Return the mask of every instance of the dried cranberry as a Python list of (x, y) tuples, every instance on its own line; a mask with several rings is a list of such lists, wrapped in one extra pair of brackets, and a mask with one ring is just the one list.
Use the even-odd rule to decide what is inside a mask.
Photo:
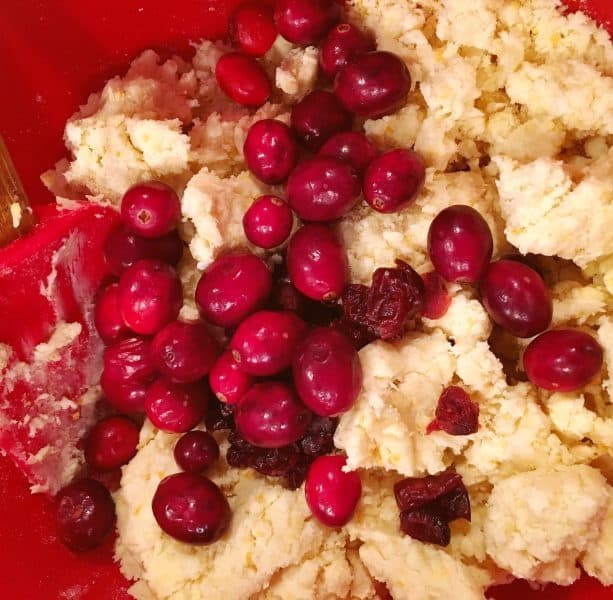
[(310, 457), (314, 457), (330, 453), (334, 447), (333, 437), (337, 427), (338, 419), (327, 417), (322, 417), (315, 415), (312, 420), (304, 437), (300, 440), (299, 444), (303, 453)]
[(263, 6), (258, 2), (251, 2), (239, 7), (231, 16), (228, 28), (230, 39), (245, 53), (254, 56), (263, 56), (272, 46), (277, 36), (277, 31), (274, 22), (271, 7)]
[(448, 493), (441, 496), (434, 501), (432, 506), (436, 511), (445, 521), (450, 522), (459, 519), (464, 519), (471, 522), (471, 507), (468, 492), (463, 483), (461, 485)]
[(215, 74), (219, 87), (233, 100), (241, 105), (254, 108), (262, 105), (270, 98), (271, 84), (265, 71), (261, 65), (254, 57), (241, 54), (237, 52), (231, 52), (224, 55), (219, 59), (215, 68)]
[(306, 46), (316, 44), (338, 20), (341, 12), (340, 5), (334, 0), (277, 0), (275, 6), (274, 19), (279, 32), (284, 38), (293, 43)]
[(347, 131), (331, 136), (319, 150), (319, 155), (324, 156), (328, 156), (343, 160), (350, 164), (357, 174), (361, 174), (368, 166), (377, 155), (377, 149), (373, 142), (371, 141), (362, 133)]
[(435, 271), (431, 271), (421, 276), (424, 283), (424, 299), (422, 311), (422, 316), (429, 319), (438, 319), (443, 317), (446, 313), (451, 303), (451, 296), (449, 295), (444, 279)]
[(452, 470), (449, 470), (439, 474), (420, 478), (412, 477), (408, 477), (398, 482), (394, 486), (394, 493), (397, 505), (401, 511), (417, 509), (452, 491), (462, 485), (462, 479), (460, 475)]
[(418, 509), (402, 511), (400, 515), (400, 527), (403, 532), (413, 538), (423, 542), (436, 544), (444, 547), (448, 545), (450, 541), (451, 532), (448, 524), (433, 508), (423, 507)]
[(213, 395), (209, 400), (205, 417), (205, 423), (207, 431), (212, 431), (229, 430), (234, 428), (234, 405), (221, 402)]
[(341, 23), (330, 30), (326, 37), (322, 43), (320, 51), (320, 64), (323, 71), (328, 77), (334, 77), (340, 68), (344, 67), (351, 59), (367, 52), (375, 50), (376, 46), (374, 40), (352, 24), (346, 23)]
[(441, 430), (451, 435), (469, 435), (477, 432), (478, 428), (479, 405), (471, 400), (471, 398), (463, 388), (456, 386), (448, 386), (442, 393), (439, 398), (435, 414), (435, 419), (427, 426), (427, 433)]

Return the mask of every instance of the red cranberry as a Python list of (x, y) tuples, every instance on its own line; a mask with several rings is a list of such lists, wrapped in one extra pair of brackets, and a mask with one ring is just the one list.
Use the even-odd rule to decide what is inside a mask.
[(345, 110), (334, 94), (328, 91), (317, 89), (309, 93), (293, 107), (291, 115), (291, 125), (297, 136), (310, 150), (317, 151), (325, 141), (335, 134), (350, 129), (352, 124), (352, 115)]
[(397, 482), (394, 486), (394, 494), (397, 505), (401, 511), (417, 509), (429, 504), (463, 485), (461, 476), (453, 470), (449, 470), (435, 475), (431, 475), (424, 477), (408, 477)]
[(451, 296), (449, 295), (444, 279), (435, 271), (422, 274), (422, 279), (424, 283), (424, 299), (421, 313), (423, 317), (430, 319), (438, 319), (443, 317), (446, 313), (451, 303)]
[(179, 439), (174, 448), (174, 457), (177, 464), (183, 471), (196, 473), (204, 470), (210, 466), (218, 460), (220, 453), (218, 444), (214, 437), (209, 433), (205, 431), (194, 430), (186, 433)]
[(173, 381), (180, 383), (190, 383), (199, 380), (209, 372), (216, 359), (218, 352), (218, 347), (216, 342), (209, 333), (204, 323), (173, 321), (160, 330), (153, 339), (151, 350), (152, 358), (160, 373)]
[(114, 283), (104, 288), (97, 300), (95, 307), (94, 319), (96, 327), (103, 341), (108, 344), (113, 343), (119, 340), (129, 334), (129, 330), (123, 319), (119, 308), (118, 293), (118, 284)]
[(277, 374), (291, 365), (294, 352), (306, 329), (305, 322), (292, 312), (280, 312), (263, 310), (251, 315), (240, 324), (233, 336), (230, 343), (234, 358), (242, 370), (251, 375), (258, 376), (268, 376)]
[(121, 217), (126, 226), (135, 233), (145, 238), (159, 238), (171, 232), (176, 227), (181, 215), (180, 201), (175, 191), (164, 183), (153, 181), (134, 185), (124, 194), (121, 204)]
[(263, 56), (272, 46), (277, 36), (277, 32), (270, 7), (263, 6), (259, 3), (252, 2), (241, 6), (232, 14), (229, 23), (229, 32), (230, 38), (236, 46), (246, 54), (254, 56)]
[(342, 527), (351, 520), (361, 496), (362, 488), (359, 475), (356, 471), (345, 472), (346, 458), (340, 455), (329, 455), (316, 458), (308, 472), (305, 485), (305, 494), (307, 503), (311, 511), (317, 520), (329, 527)]
[(215, 74), (219, 87), (234, 101), (244, 106), (251, 107), (259, 107), (267, 101), (271, 92), (271, 84), (266, 73), (261, 65), (254, 57), (241, 54), (237, 52), (231, 52), (224, 55), (218, 60), (215, 70)]
[(277, 0), (275, 7), (274, 18), (278, 31), (284, 38), (293, 43), (304, 46), (316, 44), (339, 19), (341, 11), (338, 3), (334, 0)]
[(445, 547), (450, 543), (450, 538), (451, 532), (448, 524), (438, 512), (435, 507), (423, 507), (418, 509), (402, 511), (400, 515), (400, 527), (403, 532), (413, 538), (423, 542), (436, 544)]
[(67, 547), (76, 552), (84, 552), (100, 546), (113, 528), (115, 520), (115, 510), (113, 501), (109, 492), (101, 483), (92, 479), (84, 479), (68, 485), (59, 492), (56, 499), (56, 521), (59, 538)]
[(374, 51), (355, 57), (339, 70), (334, 83), (334, 92), (347, 110), (358, 115), (373, 119), (392, 113), (402, 106), (411, 87), (411, 80), (409, 72), (403, 61), (393, 53), (381, 51)]
[(202, 275), (195, 292), (195, 300), (204, 318), (211, 323), (223, 327), (233, 327), (237, 325), (249, 315), (265, 304), (272, 288), (272, 276), (266, 264), (259, 258), (249, 253), (228, 254), (220, 257), (213, 262)]
[(210, 544), (218, 540), (226, 531), (230, 522), (231, 512), (227, 500), (217, 485), (207, 478), (197, 474), (184, 472), (168, 476), (160, 482), (152, 500), (152, 511), (159, 526), (168, 535), (182, 542), (198, 545)]
[(243, 218), (243, 226), (247, 239), (256, 246), (266, 249), (271, 249), (283, 244), (290, 235), (293, 223), (293, 212), (284, 200), (274, 195), (264, 195), (255, 200), (246, 212)]
[(145, 413), (154, 426), (164, 431), (179, 433), (183, 433), (195, 427), (203, 418), (205, 414), (208, 400), (206, 390), (201, 383), (180, 384), (172, 382), (164, 378), (160, 378), (148, 388), (145, 397)]
[(603, 351), (597, 341), (590, 335), (584, 332), (575, 330), (553, 330), (543, 333), (530, 342), (523, 355), (524, 368), (529, 379), (537, 386), (550, 391), (569, 392), (577, 390), (588, 384), (601, 370), (603, 359)]
[(428, 234), (428, 250), (430, 258), (437, 272), (447, 281), (475, 283), (481, 278), (489, 263), (493, 252), (493, 241), (491, 232), (485, 219), (472, 207), (464, 205), (453, 205), (440, 212), (431, 223)]
[(248, 168), (256, 178), (267, 184), (278, 184), (283, 182), (295, 166), (298, 158), (298, 152), (296, 142), (289, 127), (280, 121), (273, 119), (265, 119), (254, 123), (249, 130), (243, 148), (244, 157)]
[(238, 405), (235, 414), (235, 419), (237, 430), (246, 441), (255, 446), (269, 448), (278, 448), (296, 442), (305, 435), (312, 418), (310, 411), (302, 404), (291, 387), (283, 383), (277, 382), (263, 382), (255, 385), (247, 392)]
[(362, 370), (359, 357), (351, 342), (345, 335), (334, 329), (319, 327), (310, 331), (298, 347), (293, 362), (294, 384), (300, 397), (307, 407), (320, 416), (336, 416), (349, 410), (353, 405), (358, 396), (362, 386)]
[(377, 147), (364, 134), (350, 131), (346, 131), (332, 136), (322, 147), (319, 152), (320, 155), (334, 157), (348, 162), (357, 173), (361, 174), (377, 155)]
[(507, 330), (513, 335), (523, 338), (531, 337), (547, 329), (551, 321), (552, 315), (552, 302), (548, 291), (543, 280), (536, 271), (518, 261), (503, 259), (490, 264), (481, 281), (480, 288), (483, 304), (491, 318), (499, 325)]
[(341, 23), (329, 31), (321, 46), (320, 55), (320, 64), (323, 71), (327, 76), (333, 78), (339, 70), (347, 64), (350, 59), (365, 53), (375, 50), (376, 46), (373, 39), (364, 34), (361, 30), (349, 23)]
[(322, 225), (314, 224), (307, 224), (297, 231), (290, 239), (287, 252), (287, 265), (290, 278), (294, 286), (306, 296), (317, 301), (337, 299), (341, 295), (345, 283), (348, 266), (347, 259), (344, 249), (333, 231)]
[(85, 446), (85, 456), (88, 463), (92, 468), (101, 471), (109, 471), (120, 467), (128, 463), (136, 453), (139, 436), (139, 429), (133, 421), (123, 416), (110, 416), (98, 422), (92, 429), (88, 436)]
[(219, 357), (213, 366), (209, 375), (209, 382), (211, 389), (217, 398), (224, 403), (235, 404), (241, 399), (254, 383), (254, 378), (250, 375), (244, 372), (234, 358), (231, 350), (227, 350)]
[(363, 184), (364, 197), (372, 208), (382, 213), (388, 213), (397, 212), (411, 204), (417, 197), (423, 186), (425, 179), (425, 166), (419, 155), (411, 150), (403, 149), (398, 149), (384, 153), (372, 160), (365, 172)]

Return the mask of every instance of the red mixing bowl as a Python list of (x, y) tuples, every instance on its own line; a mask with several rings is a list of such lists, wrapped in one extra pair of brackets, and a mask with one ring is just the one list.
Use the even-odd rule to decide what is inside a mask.
[[(80, 2), (73, 0), (5, 0), (0, 3), (0, 78), (3, 84), (0, 94), (0, 130), (13, 157), (32, 203), (50, 202), (52, 198), (40, 183), (39, 175), (65, 154), (62, 138), (63, 124), (78, 106), (110, 76), (123, 72), (131, 60), (142, 50), (152, 47), (166, 54), (173, 52), (190, 53), (189, 41), (223, 36), (228, 13), (239, 0), (106, 0), (102, 2)], [(0, 597), (12, 600), (127, 600), (127, 585), (112, 560), (112, 540), (96, 552), (79, 556), (72, 554), (59, 543), (55, 535), (50, 504), (44, 497), (31, 495), (23, 478), (7, 459), (0, 458)], [(613, 598), (613, 588), (604, 588), (592, 579), (585, 577), (570, 588), (548, 587), (537, 592), (520, 582), (491, 591), (491, 596), (500, 600), (540, 598), (546, 600), (604, 600)], [(609, 0), (566, 0), (571, 9), (584, 9), (613, 32), (613, 2)]]

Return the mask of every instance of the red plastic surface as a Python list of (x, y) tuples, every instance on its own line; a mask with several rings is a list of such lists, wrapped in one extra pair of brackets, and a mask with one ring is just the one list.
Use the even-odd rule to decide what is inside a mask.
[[(105, 0), (101, 2), (78, 2), (74, 0), (5, 0), (0, 3), (0, 70), (3, 86), (0, 95), (0, 129), (23, 180), (31, 201), (39, 204), (52, 200), (39, 181), (39, 175), (63, 156), (62, 129), (66, 120), (80, 104), (110, 76), (121, 73), (139, 51), (151, 47), (167, 52), (190, 53), (189, 41), (205, 37), (218, 37), (224, 34), (228, 11), (241, 0)], [(112, 547), (110, 542), (103, 548), (85, 556), (75, 556), (61, 546), (55, 536), (49, 504), (44, 497), (30, 495), (23, 479), (7, 460), (0, 457), (0, 597), (15, 600), (127, 600), (126, 584), (111, 561)], [(532, 591), (523, 583), (496, 590), (498, 600), (604, 600), (613, 598), (613, 592), (586, 578), (571, 588), (548, 587), (545, 591)], [(568, 0), (568, 4), (585, 10), (613, 30), (613, 3), (609, 0)]]

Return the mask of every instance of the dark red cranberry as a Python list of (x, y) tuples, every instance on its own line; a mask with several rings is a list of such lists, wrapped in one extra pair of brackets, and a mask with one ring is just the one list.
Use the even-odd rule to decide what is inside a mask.
[(108, 344), (113, 343), (129, 335), (130, 330), (126, 325), (121, 315), (119, 304), (118, 284), (114, 283), (107, 286), (100, 294), (96, 302), (94, 316), (95, 325), (103, 341)]
[(451, 470), (442, 473), (419, 478), (415, 477), (408, 477), (398, 482), (394, 486), (394, 493), (397, 505), (401, 511), (418, 509), (436, 500), (440, 497), (450, 492), (463, 485), (461, 475)]
[(400, 527), (403, 532), (413, 538), (420, 541), (434, 544), (445, 547), (450, 543), (450, 529), (448, 523), (438, 513), (435, 508), (427, 507), (423, 507), (418, 509), (402, 511), (400, 515)]
[(478, 420), (479, 414), (479, 405), (472, 401), (470, 397), (464, 389), (458, 386), (450, 386), (445, 388), (439, 398), (435, 414), (435, 419), (427, 426), (427, 433), (441, 430), (451, 435), (469, 435), (477, 432), (479, 424)]
[(329, 527), (342, 527), (351, 520), (361, 496), (362, 488), (359, 475), (356, 471), (345, 472), (346, 458), (340, 455), (331, 455), (317, 457), (310, 467), (307, 476), (305, 487), (305, 494), (307, 503), (311, 511), (317, 520)]
[(159, 526), (168, 535), (182, 542), (198, 545), (210, 544), (220, 539), (227, 529), (231, 518), (231, 511), (226, 498), (218, 486), (206, 477), (193, 473), (184, 472), (167, 476), (159, 484), (152, 500), (152, 511)]
[(195, 427), (204, 417), (206, 410), (208, 397), (205, 388), (201, 383), (181, 384), (172, 382), (164, 378), (160, 378), (151, 385), (147, 390), (145, 398), (145, 413), (155, 427), (164, 431), (179, 433), (183, 433)]
[(216, 431), (231, 430), (235, 428), (234, 419), (234, 411), (235, 405), (219, 401), (215, 396), (211, 396), (205, 416), (205, 423), (207, 431), (213, 432)]
[(304, 46), (316, 44), (339, 19), (341, 12), (340, 5), (334, 0), (276, 0), (274, 18), (278, 31), (284, 38), (293, 43)]
[(332, 221), (340, 218), (347, 214), (357, 202), (360, 192), (360, 186), (358, 178), (349, 163), (333, 157), (321, 156), (315, 156), (301, 162), (291, 174), (288, 180), (286, 194), (290, 206), (303, 221)]
[(353, 58), (362, 54), (375, 50), (376, 46), (374, 40), (352, 24), (346, 23), (342, 23), (337, 25), (329, 31), (320, 48), (320, 65), (324, 73), (329, 77), (333, 78), (339, 70), (343, 67)]
[(101, 385), (105, 398), (109, 405), (119, 412), (128, 414), (143, 413), (145, 410), (145, 396), (148, 386), (138, 382), (132, 381), (123, 382), (118, 380), (114, 380), (103, 371), (101, 378)]
[(329, 138), (321, 148), (319, 154), (323, 156), (331, 156), (345, 161), (350, 164), (358, 174), (362, 174), (367, 167), (377, 155), (377, 149), (373, 142), (368, 139), (364, 134), (350, 131), (346, 131), (335, 135)]
[(375, 119), (391, 113), (400, 108), (404, 103), (411, 86), (411, 77), (405, 64), (398, 56), (389, 52), (375, 51), (360, 55), (354, 58), (338, 71), (334, 84), (334, 92), (346, 109), (360, 116)]
[(540, 335), (530, 342), (523, 355), (524, 368), (531, 382), (539, 387), (550, 391), (567, 392), (579, 390), (590, 382), (601, 371), (603, 359), (603, 352), (601, 347), (594, 337), (582, 331), (565, 329), (548, 331)]
[(303, 453), (310, 457), (315, 457), (330, 453), (334, 448), (334, 443), (333, 439), (338, 423), (338, 419), (319, 416), (315, 415), (312, 420), (305, 436), (300, 440), (299, 445)]
[(109, 471), (120, 467), (128, 463), (136, 454), (139, 437), (139, 428), (133, 421), (123, 416), (110, 416), (98, 422), (92, 429), (87, 438), (85, 446), (85, 456), (88, 463), (93, 469), (101, 471)]
[(264, 119), (256, 122), (250, 127), (243, 148), (243, 152), (247, 166), (254, 176), (261, 181), (268, 184), (278, 184), (284, 182), (296, 164), (298, 157), (297, 144), (289, 127), (280, 121), (273, 119)]
[(299, 291), (309, 298), (319, 301), (335, 300), (341, 295), (345, 283), (348, 267), (347, 257), (344, 249), (334, 232), (325, 226), (317, 224), (307, 224), (295, 232), (290, 239), (287, 252), (287, 263), (288, 273), (292, 283)]
[(446, 313), (451, 303), (451, 296), (449, 295), (444, 279), (435, 271), (422, 274), (422, 279), (424, 283), (424, 300), (421, 313), (423, 317), (430, 319), (438, 319), (443, 317)]
[(204, 318), (212, 324), (224, 327), (233, 327), (237, 325), (249, 315), (264, 305), (271, 291), (272, 285), (271, 273), (265, 263), (259, 258), (249, 253), (230, 254), (217, 258), (202, 275), (195, 292), (195, 300)]
[(272, 249), (284, 243), (290, 235), (293, 224), (293, 212), (283, 199), (273, 195), (265, 195), (256, 199), (246, 212), (243, 218), (243, 227), (247, 238), (252, 244), (265, 249)]
[(291, 115), (291, 125), (298, 138), (312, 151), (317, 151), (322, 145), (327, 140), (334, 134), (351, 129), (352, 123), (352, 116), (341, 104), (333, 93), (320, 89), (316, 89), (309, 93), (293, 107)]
[(254, 383), (255, 381), (253, 377), (242, 370), (234, 358), (231, 350), (226, 350), (217, 360), (210, 371), (209, 378), (209, 382), (211, 389), (217, 398), (224, 403), (235, 404), (239, 401)]
[(366, 170), (363, 182), (363, 195), (371, 207), (379, 212), (386, 213), (398, 212), (411, 204), (417, 197), (423, 186), (425, 179), (425, 166), (420, 156), (412, 150), (404, 149), (397, 149), (382, 154), (372, 160)]
[(491, 259), (493, 248), (493, 238), (487, 222), (476, 210), (469, 206), (463, 205), (453, 205), (440, 212), (431, 223), (428, 234), (428, 250), (430, 258), (437, 272), (447, 281), (475, 283), (481, 278)]
[(160, 373), (173, 381), (180, 383), (189, 383), (197, 381), (206, 375), (212, 367), (217, 357), (219, 347), (203, 323), (174, 321), (168, 324), (155, 335), (151, 348), (152, 358)]
[(434, 501), (433, 506), (437, 512), (445, 521), (450, 522), (459, 519), (464, 519), (471, 522), (471, 508), (469, 495), (465, 486), (462, 484), (448, 493), (441, 496)]
[(237, 8), (230, 18), (228, 31), (231, 40), (243, 53), (255, 56), (263, 56), (272, 46), (277, 36), (277, 31), (274, 22), (271, 7), (263, 6), (257, 2), (250, 2)]
[(135, 184), (124, 195), (121, 202), (121, 217), (126, 226), (135, 233), (145, 238), (158, 238), (166, 235), (176, 228), (181, 215), (180, 201), (175, 191), (164, 183), (155, 181)]
[(215, 70), (215, 75), (219, 86), (226, 95), (239, 104), (249, 107), (259, 107), (267, 101), (271, 93), (271, 84), (265, 71), (261, 65), (254, 57), (235, 52), (231, 52), (224, 55), (218, 60)]
[(306, 325), (303, 320), (293, 313), (287, 312), (268, 311), (264, 310), (255, 313), (244, 320), (239, 326), (233, 336), (230, 343), (234, 358), (244, 372), (256, 376), (268, 376), (277, 374), (290, 366), (296, 348), (305, 333)]
[(293, 389), (284, 383), (276, 382), (264, 382), (252, 386), (237, 406), (235, 413), (236, 427), (243, 438), (253, 445), (266, 448), (278, 448), (295, 442), (305, 435), (312, 417), (310, 411), (301, 403)]
[(218, 444), (214, 437), (206, 431), (194, 430), (186, 433), (177, 441), (174, 450), (174, 457), (177, 464), (183, 471), (196, 473), (204, 470), (213, 464), (218, 460), (220, 453)]
[(490, 264), (481, 280), (480, 289), (483, 304), (491, 318), (499, 325), (518, 337), (524, 338), (531, 337), (545, 330), (550, 324), (552, 316), (552, 302), (544, 281), (536, 271), (518, 261), (503, 259)]
[(101, 483), (92, 479), (83, 479), (67, 486), (60, 491), (56, 498), (56, 522), (59, 538), (67, 547), (76, 552), (84, 552), (95, 548), (101, 545), (112, 530), (115, 520), (115, 510), (113, 501), (109, 492)]
[(320, 326), (310, 331), (299, 345), (293, 360), (293, 368), (294, 384), (300, 397), (307, 407), (318, 415), (327, 417), (336, 416), (349, 410), (353, 405), (358, 396), (362, 386), (362, 369), (358, 354), (350, 340), (337, 330)]

